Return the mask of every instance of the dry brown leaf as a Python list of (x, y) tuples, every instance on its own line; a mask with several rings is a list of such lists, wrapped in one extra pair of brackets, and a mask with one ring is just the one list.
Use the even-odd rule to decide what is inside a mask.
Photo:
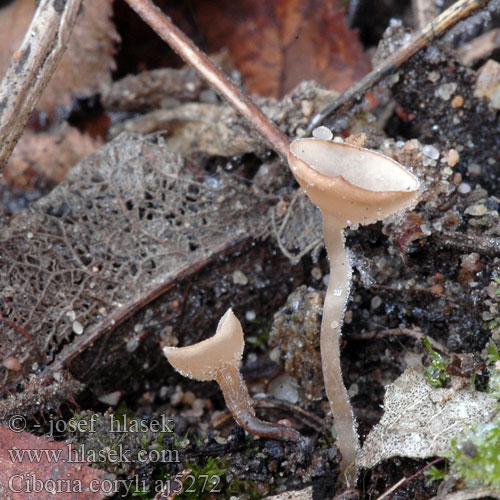
[(41, 174), (45, 180), (58, 184), (63, 180), (71, 166), (90, 154), (98, 147), (99, 143), (88, 136), (81, 133), (75, 128), (71, 127), (64, 123), (56, 132), (44, 133), (35, 133), (30, 130), (25, 130), (14, 151), (4, 172), (5, 179), (19, 186), (28, 186), (32, 179), (37, 179)]
[[(267, 231), (266, 205), (270, 202), (267, 195), (221, 172), (203, 177), (193, 174), (159, 137), (145, 137), (122, 134), (70, 170), (66, 179), (49, 194), (12, 219), (11, 224), (0, 231), (0, 315), (12, 323), (0, 322), (0, 337), (4, 356), (15, 357), (23, 367), (16, 372), (0, 366), (2, 384), (7, 387), (31, 370), (35, 360), (39, 366), (48, 364), (66, 341), (72, 340), (72, 348), (80, 341), (84, 343), (93, 335), (113, 327), (171, 287), (171, 283), (201, 268), (223, 251), (251, 238), (257, 238)], [(19, 332), (21, 326), (32, 339)], [(11, 323), (19, 325), (17, 331)]]
[(342, 91), (370, 70), (370, 64), (355, 31), (349, 30), (344, 13), (338, 6), (338, 2), (327, 0), (290, 1), (284, 0), (246, 0), (239, 2), (225, 0), (215, 3), (200, 2), (194, 6), (197, 17), (197, 23), (207, 40), (208, 50), (215, 51), (223, 47), (228, 48), (250, 91), (265, 96), (282, 96), (303, 80), (315, 80), (326, 87)]
[[(67, 49), (58, 67), (41, 97), (36, 109), (46, 113), (52, 113), (58, 106), (70, 106), (72, 96), (88, 96), (101, 91), (112, 82), (110, 72), (114, 68), (113, 43), (119, 39), (111, 19), (112, 11), (112, 0), (88, 0), (83, 3)], [(0, 77), (4, 75), (10, 62), (10, 58), (18, 48), (27, 30), (36, 6), (35, 0), (19, 0), (0, 10)]]
[(4, 426), (0, 426), (0, 498), (10, 500), (99, 500), (111, 495), (104, 492), (108, 485), (117, 485), (114, 475), (92, 468), (85, 462), (76, 462), (82, 458), (82, 453), (78, 454), (79, 449), (73, 447), (70, 455), (70, 444), (63, 442), (56, 442), (50, 439), (35, 436), (26, 432), (15, 432)]

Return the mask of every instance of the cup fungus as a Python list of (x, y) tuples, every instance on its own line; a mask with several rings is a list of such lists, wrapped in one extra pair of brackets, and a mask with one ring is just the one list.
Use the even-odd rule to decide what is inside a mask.
[(323, 373), (326, 391), (334, 418), (337, 432), (337, 444), (342, 454), (341, 470), (344, 480), (351, 485), (356, 477), (355, 459), (359, 447), (354, 417), (347, 392), (342, 380), (340, 361), (339, 338), (351, 280), (351, 268), (345, 251), (343, 229), (348, 226), (373, 223), (414, 203), (418, 195), (419, 183), (415, 177), (397, 162), (378, 153), (348, 144), (312, 138), (295, 140), (290, 147), (288, 159), (292, 172), (311, 200), (318, 206), (322, 213), (325, 245), (330, 259), (330, 276), (324, 306), (320, 341)]
[(224, 399), (236, 422), (248, 432), (262, 437), (294, 441), (299, 441), (302, 437), (297, 430), (287, 426), (263, 421), (256, 417), (249, 393), (239, 369), (244, 347), (244, 338), (241, 323), (229, 308), (219, 322), (215, 335), (194, 345), (179, 348), (173, 347), (164, 347), (164, 353), (168, 360), (178, 372), (185, 376), (203, 381), (214, 380), (218, 383), (222, 391)]

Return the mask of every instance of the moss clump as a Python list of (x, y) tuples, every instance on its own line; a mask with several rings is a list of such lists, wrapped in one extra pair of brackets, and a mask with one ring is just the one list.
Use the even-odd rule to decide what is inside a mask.
[(465, 433), (461, 438), (452, 440), (451, 447), (448, 457), (452, 463), (452, 470), (457, 473), (460, 478), (469, 485), (479, 484), (496, 488), (500, 488), (500, 417), (492, 422), (480, 426)]
[(176, 475), (168, 473), (159, 475), (152, 480), (153, 488), (149, 486), (144, 488), (141, 484), (139, 488), (132, 485), (130, 495), (133, 499), (153, 500), (160, 491), (159, 486), (164, 486), (163, 492), (176, 493), (175, 500), (202, 500), (215, 498), (228, 499), (232, 496), (244, 494), (248, 499), (255, 500), (264, 497), (256, 491), (256, 485), (255, 481), (227, 480), (226, 476), (228, 461), (224, 459), (210, 457), (205, 461), (187, 463), (182, 466), (182, 471)]
[(500, 354), (496, 345), (494, 342), (490, 341), (487, 347), (488, 353), (487, 363), (488, 363), (489, 378), (488, 391), (495, 397), (500, 400)]
[[(468, 430), (459, 439), (453, 439), (447, 457), (451, 462), (453, 471), (465, 482), (470, 485), (480, 485), (500, 488), (500, 415), (493, 421)], [(487, 361), (490, 378), (488, 392), (500, 400), (500, 354), (496, 345), (491, 341), (487, 346), (488, 354)]]
[(441, 355), (433, 349), (428, 339), (425, 336), (422, 341), (427, 349), (432, 361), (425, 371), (424, 374), (431, 386), (438, 388), (444, 387), (450, 381), (450, 376), (446, 373), (446, 369), (450, 361), (447, 357)]

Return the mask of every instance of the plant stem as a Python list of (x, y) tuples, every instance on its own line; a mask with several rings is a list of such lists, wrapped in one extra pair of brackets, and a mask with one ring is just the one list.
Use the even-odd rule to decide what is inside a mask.
[(351, 280), (351, 268), (345, 251), (343, 230), (330, 220), (328, 214), (323, 213), (323, 227), (325, 244), (330, 260), (330, 273), (323, 311), (320, 343), (323, 375), (325, 383), (325, 387), (334, 419), (337, 433), (337, 446), (342, 454), (341, 473), (347, 485), (353, 486), (356, 476), (355, 461), (359, 446), (356, 429), (356, 424), (346, 388), (343, 382), (340, 360), (340, 344), (341, 329)]
[(189, 64), (193, 66), (256, 130), (269, 142), (273, 149), (286, 161), (289, 147), (289, 140), (249, 98), (227, 78), (193, 42), (180, 30), (176, 27), (166, 15), (149, 0), (125, 0), (139, 15), (161, 38), (168, 43), (175, 52)]
[(81, 5), (81, 0), (69, 0), (62, 2), (53, 2), (53, 0), (43, 0), (39, 3), (21, 46), (12, 58), (10, 65), (0, 84), (0, 172), (10, 156), (17, 142), (41, 95), (63, 55), (68, 42)]

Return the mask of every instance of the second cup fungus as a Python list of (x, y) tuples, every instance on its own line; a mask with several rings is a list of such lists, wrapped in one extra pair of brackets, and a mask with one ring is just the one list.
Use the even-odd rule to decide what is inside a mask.
[(330, 259), (330, 276), (324, 306), (320, 339), (323, 376), (327, 395), (335, 422), (337, 437), (337, 445), (342, 454), (341, 471), (343, 480), (349, 485), (353, 484), (357, 473), (355, 462), (359, 446), (355, 420), (346, 389), (343, 383), (340, 362), (339, 338), (351, 281), (351, 267), (345, 251), (343, 229), (349, 226), (374, 223), (391, 214), (407, 208), (416, 202), (419, 190), (419, 183), (416, 177), (395, 161), (378, 153), (348, 144), (312, 138), (295, 140), (290, 147), (288, 159), (292, 172), (311, 200), (318, 206), (322, 213), (325, 245)]
[(173, 347), (164, 347), (164, 353), (168, 360), (178, 372), (185, 376), (203, 381), (214, 380), (218, 383), (221, 389), (227, 406), (236, 422), (248, 432), (261, 437), (293, 441), (301, 440), (301, 434), (292, 427), (263, 421), (256, 417), (248, 390), (239, 370), (244, 348), (244, 338), (241, 324), (230, 308), (219, 321), (215, 336), (193, 345), (179, 348)]

